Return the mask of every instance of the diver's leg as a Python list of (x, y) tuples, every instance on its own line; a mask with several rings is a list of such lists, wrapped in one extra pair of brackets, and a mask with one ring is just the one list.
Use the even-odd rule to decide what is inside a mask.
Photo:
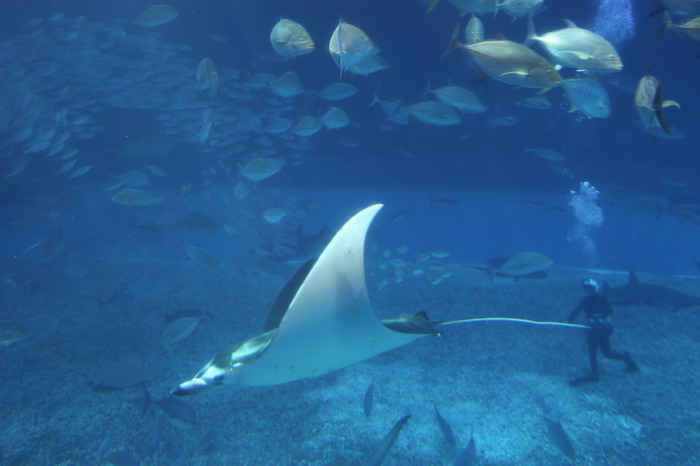
[(596, 332), (592, 330), (589, 330), (587, 336), (587, 343), (591, 373), (590, 375), (577, 377), (568, 383), (572, 386), (578, 386), (587, 383), (598, 381), (598, 367), (597, 356), (598, 344)]
[(636, 372), (640, 370), (638, 366), (632, 359), (628, 352), (623, 353), (612, 351), (610, 345), (610, 335), (611, 331), (609, 331), (601, 339), (600, 343), (600, 347), (604, 356), (608, 359), (617, 360), (621, 360), (625, 362), (627, 372)]

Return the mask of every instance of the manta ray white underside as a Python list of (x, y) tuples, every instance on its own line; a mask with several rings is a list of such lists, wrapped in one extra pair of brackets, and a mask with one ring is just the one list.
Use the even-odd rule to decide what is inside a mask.
[(406, 344), (421, 337), (437, 333), (426, 319), (417, 323), (408, 317), (384, 321), (377, 319), (371, 306), (365, 282), (364, 265), (364, 246), (366, 234), (370, 224), (382, 205), (376, 204), (364, 209), (351, 218), (335, 235), (311, 269), (294, 296), (278, 326), (242, 343), (234, 345), (213, 358), (194, 378), (181, 384), (171, 392), (175, 395), (187, 395), (216, 384), (225, 383), (254, 386), (274, 385), (322, 375)]

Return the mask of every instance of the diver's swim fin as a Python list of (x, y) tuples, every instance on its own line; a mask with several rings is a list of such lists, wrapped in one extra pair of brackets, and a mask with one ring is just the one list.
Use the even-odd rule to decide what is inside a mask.
[(575, 387), (588, 383), (596, 382), (599, 380), (597, 376), (593, 375), (589, 375), (585, 376), (577, 377), (569, 382), (569, 385)]

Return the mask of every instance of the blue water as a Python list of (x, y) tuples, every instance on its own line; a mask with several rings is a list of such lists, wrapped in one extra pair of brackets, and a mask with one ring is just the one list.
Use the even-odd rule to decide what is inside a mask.
[[(498, 327), (492, 333), (446, 335), (444, 342), (418, 344), (323, 377), (278, 387), (245, 389), (237, 411), (235, 389), (220, 395), (229, 408), (219, 417), (215, 392), (187, 400), (206, 420), (182, 432), (128, 403), (142, 395), (139, 386), (104, 392), (90, 388), (89, 373), (124, 356), (137, 356), (159, 372), (148, 386), (159, 397), (194, 373), (218, 350), (259, 331), (272, 298), (301, 262), (317, 255), (342, 224), (366, 205), (384, 203), (366, 241), (368, 289), (382, 317), (427, 310), (434, 320), (496, 315), (561, 321), (579, 297), (578, 281), (592, 268), (620, 286), (631, 268), (646, 279), (697, 296), (700, 254), (700, 163), (697, 158), (700, 65), (697, 46), (673, 30), (655, 38), (663, 16), (648, 16), (654, 2), (549, 0), (533, 18), (539, 35), (563, 27), (565, 18), (608, 39), (620, 53), (624, 70), (595, 76), (610, 96), (611, 116), (601, 120), (572, 111), (560, 87), (545, 91), (550, 109), (527, 109), (515, 103), (539, 93), (486, 78), (459, 50), (441, 59), (456, 22), (463, 28), (469, 19), (444, 0), (429, 14), (424, 0), (352, 1), (172, 1), (178, 17), (152, 29), (133, 23), (144, 2), (6, 1), (0, 19), (0, 320), (21, 323), (32, 335), (3, 348), (3, 407), (0, 464), (344, 464), (362, 459), (408, 408), (416, 413), (386, 461), (392, 464), (451, 464), (459, 451), (444, 444), (433, 424), (432, 403), (453, 423), (464, 447), (472, 424), (481, 429), (477, 453), (482, 464), (559, 464), (564, 457), (546, 437), (526, 438), (544, 409), (557, 411), (586, 464), (695, 463), (700, 456), (691, 429), (672, 419), (673, 407), (687, 399), (671, 385), (677, 354), (695, 355), (697, 309), (679, 313), (640, 308), (652, 320), (636, 319), (637, 307), (622, 307), (620, 345), (642, 356), (643, 373), (657, 378), (651, 387), (616, 375), (594, 393), (604, 406), (596, 407), (566, 385), (564, 380), (585, 367), (585, 351), (563, 333), (521, 333)], [(449, 84), (470, 88), (488, 110), (480, 115), (462, 114), (460, 125), (434, 126), (411, 117), (405, 126), (391, 121), (372, 97), (406, 106), (432, 97), (425, 91)], [(366, 76), (339, 71), (328, 52), (328, 41), (340, 18), (366, 32), (390, 67)], [(665, 111), (674, 136), (643, 128), (634, 106), (634, 88), (647, 71), (664, 82), (665, 96), (681, 105)], [(495, 281), (475, 268), (524, 251), (539, 251), (554, 261), (547, 280)], [(314, 52), (291, 59), (275, 56), (268, 33), (281, 17), (302, 23), (316, 43)], [(322, 115), (332, 105), (347, 112), (350, 125), (305, 136), (265, 131), (270, 120)], [(171, 349), (158, 344), (167, 313), (194, 307), (216, 315)], [(277, 76), (289, 70), (299, 74), (304, 92), (292, 98), (277, 98), (270, 88), (254, 89), (245, 84), (261, 72)], [(500, 13), (481, 15), (487, 37), (525, 42), (527, 20)], [(218, 96), (195, 89), (197, 66), (205, 56), (212, 60), (222, 83)], [(240, 171), (253, 158), (281, 160), (282, 170), (262, 181), (247, 181)], [(111, 199), (123, 188), (136, 188), (161, 200), (149, 206), (124, 206)], [(336, 103), (315, 97), (324, 86), (339, 81), (354, 85), (358, 93)], [(374, 379), (378, 419), (359, 418), (361, 395)], [(571, 200), (584, 181), (599, 192), (577, 211)], [(526, 147), (554, 149), (567, 159), (552, 163), (525, 151)], [(670, 406), (633, 400), (669, 390)], [(677, 434), (687, 453), (660, 457)], [(199, 246), (219, 266), (209, 267), (187, 252)], [(211, 133), (203, 138), (203, 113), (210, 108), (216, 114)], [(263, 218), (268, 208), (281, 208), (286, 216), (275, 224)], [(554, 400), (555, 406), (523, 405), (529, 397)], [(438, 249), (444, 256), (422, 263), (418, 256)], [(693, 374), (686, 382), (692, 395), (700, 383)], [(264, 405), (270, 393), (281, 401), (273, 407)], [(494, 127), (494, 120), (506, 117), (514, 124)], [(583, 75), (572, 69), (562, 69), (563, 78)], [(23, 377), (30, 381), (29, 394), (22, 395)], [(674, 24), (688, 19), (674, 14)]]

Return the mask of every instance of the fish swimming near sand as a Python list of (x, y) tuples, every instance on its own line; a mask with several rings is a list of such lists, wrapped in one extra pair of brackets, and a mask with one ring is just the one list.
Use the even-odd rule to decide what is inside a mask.
[(371, 414), (373, 406), (373, 401), (374, 383), (372, 382), (365, 393), (363, 400), (363, 409), (365, 416), (369, 418)]
[(544, 416), (545, 423), (547, 428), (547, 435), (551, 442), (566, 456), (571, 459), (575, 459), (575, 451), (571, 440), (559, 420), (554, 420)]
[(165, 416), (168, 421), (175, 426), (184, 429), (189, 428), (197, 424), (197, 417), (195, 409), (191, 405), (180, 399), (168, 396), (158, 399), (152, 399), (144, 383), (142, 384), (144, 393), (143, 404), (143, 410), (144, 414), (151, 406), (157, 407)]
[(628, 284), (619, 287), (609, 288), (605, 291), (605, 295), (611, 303), (616, 304), (645, 305), (661, 309), (666, 309), (674, 311), (695, 306), (700, 306), (700, 298), (662, 285), (650, 284), (640, 282), (635, 272), (630, 269)]
[(436, 406), (434, 406), (436, 420), (444, 437), (446, 442), (451, 445), (456, 445), (456, 439), (453, 431), (451, 427), (441, 414)]
[(406, 423), (412, 416), (410, 414), (401, 418), (392, 428), (370, 454), (362, 463), (363, 465), (372, 466), (377, 466), (381, 465), (396, 441), (402, 429)]

